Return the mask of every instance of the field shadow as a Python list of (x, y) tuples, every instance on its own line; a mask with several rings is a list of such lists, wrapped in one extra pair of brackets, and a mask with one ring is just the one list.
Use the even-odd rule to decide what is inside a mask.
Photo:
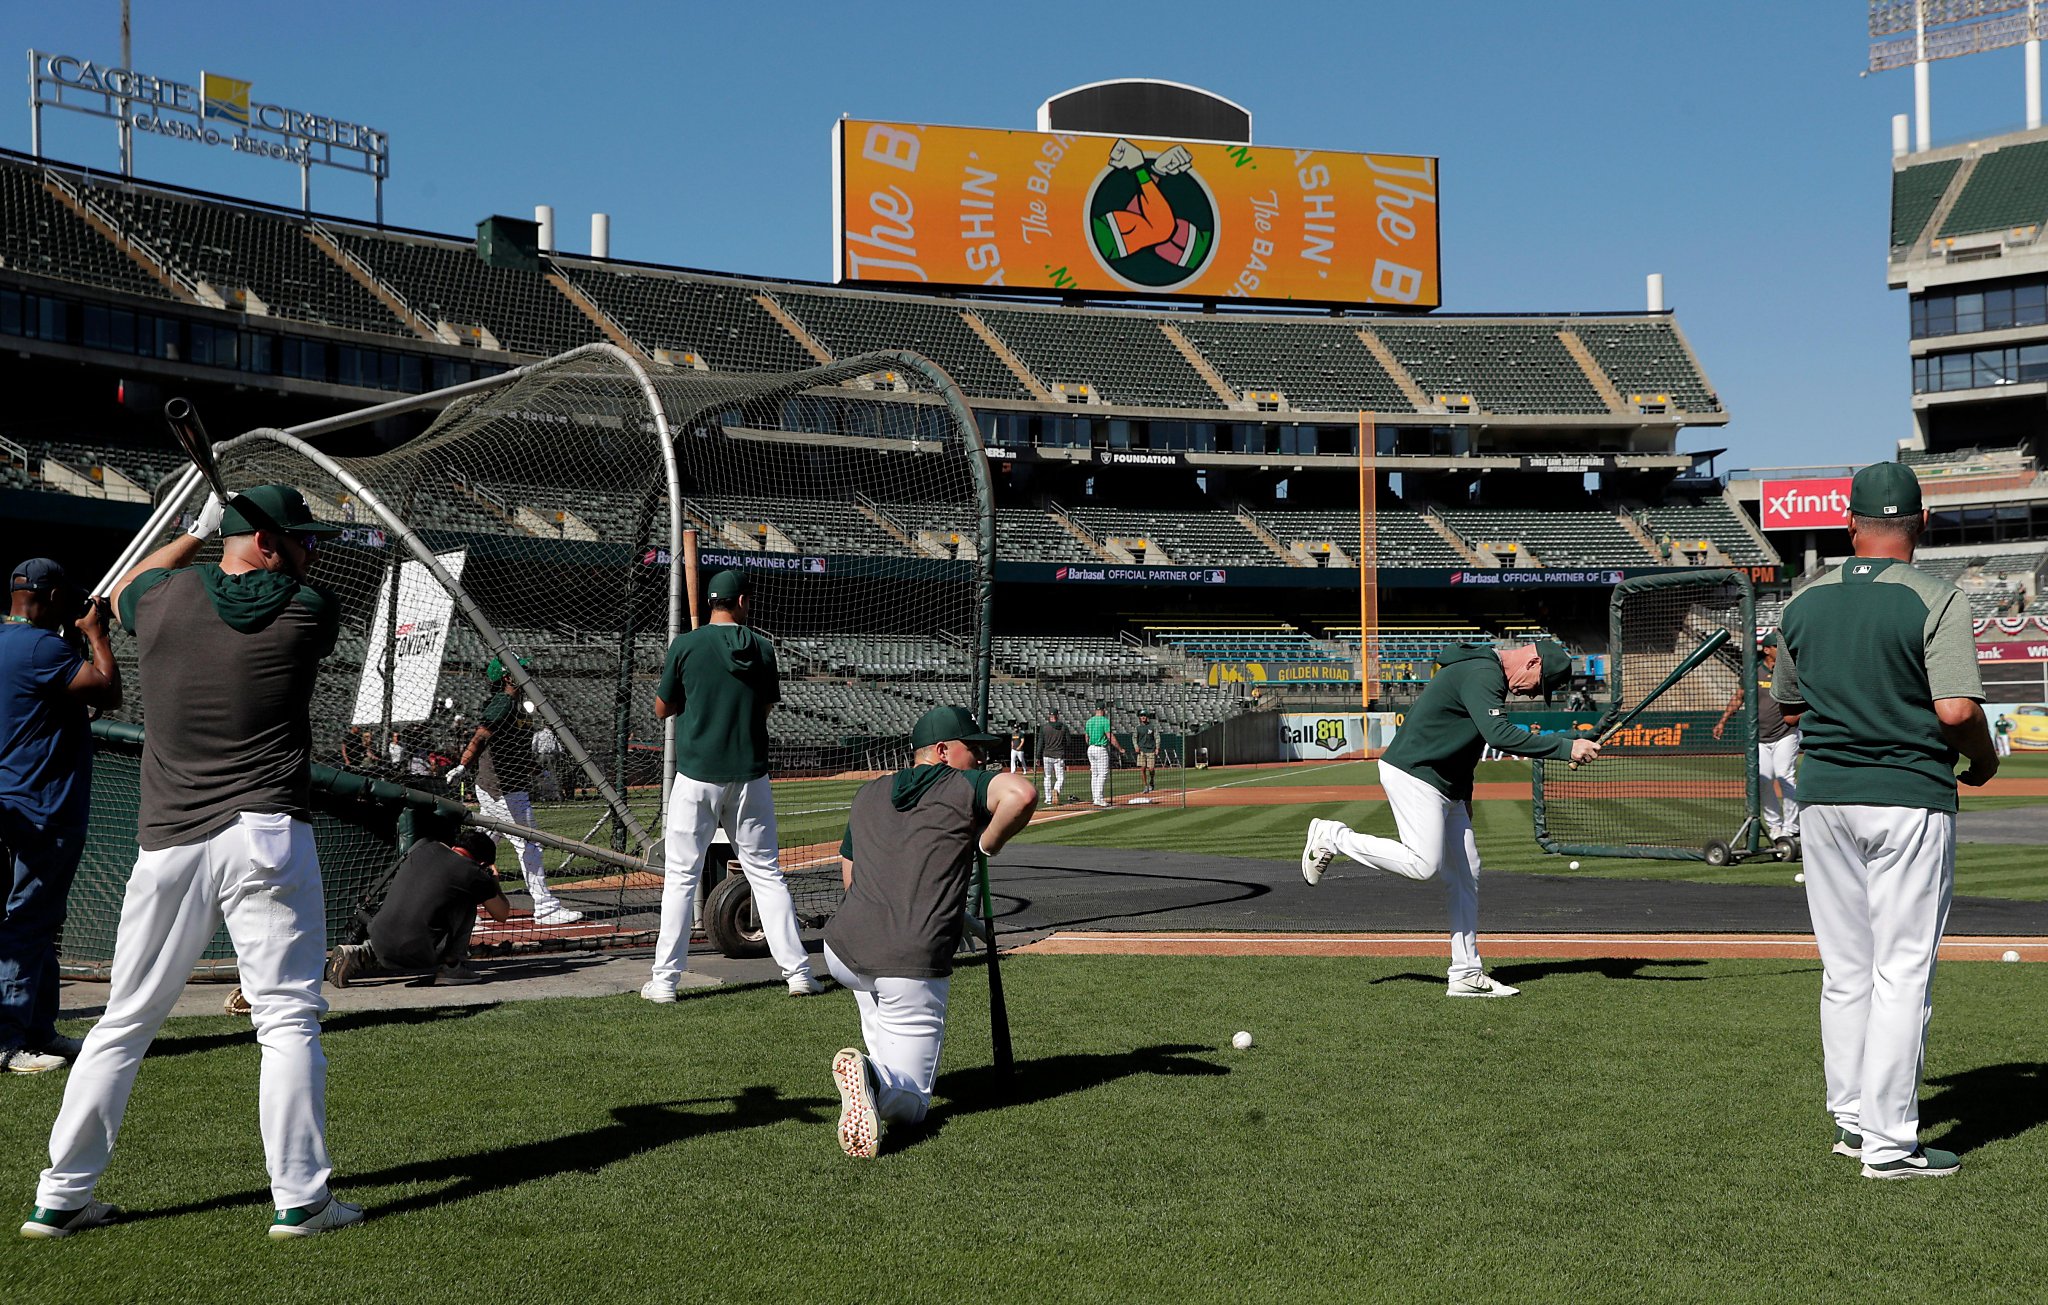
[[(1527, 962), (1494, 967), (1487, 972), (1498, 981), (1513, 986), (1552, 977), (1575, 974), (1594, 974), (1607, 979), (1661, 982), (1691, 982), (1706, 981), (1714, 976), (1643, 973), (1647, 969), (1668, 969), (1703, 966), (1706, 962), (1694, 959), (1584, 958), (1572, 960)], [(1445, 975), (1405, 972), (1369, 980), (1370, 985), (1397, 982), (1419, 982), (1442, 986), (1446, 982)]]
[(1100, 897), (1088, 898), (1098, 913), (1048, 920), (1020, 927), (1030, 930), (1068, 928), (1119, 920), (1132, 920), (1253, 900), (1271, 894), (1272, 885), (1246, 880), (1132, 870), (1047, 865), (1018, 861), (1003, 864), (1004, 875), (1011, 877), (1001, 890), (992, 889), (992, 897), (1003, 905), (995, 917), (1000, 922), (1042, 906), (1049, 917), (1058, 913), (1061, 893), (1055, 892), (1033, 896), (1019, 892), (1013, 876), (1023, 872), (1074, 879), (1098, 879), (1124, 885), (1185, 884), (1207, 890), (1194, 900), (1178, 900), (1165, 904), (1126, 910), (1099, 910)]
[(888, 1135), (888, 1151), (912, 1148), (938, 1133), (951, 1119), (1053, 1100), (1140, 1075), (1172, 1078), (1225, 1076), (1232, 1072), (1228, 1067), (1189, 1054), (1215, 1050), (1199, 1044), (1157, 1044), (1121, 1052), (1065, 1054), (1018, 1062), (1010, 1075), (1001, 1074), (992, 1064), (944, 1072), (936, 1080), (934, 1094), (946, 1101), (919, 1124), (891, 1126)]
[[(327, 1016), (321, 1022), (322, 1036), (365, 1029), (423, 1025), (470, 1017), (497, 1009), (497, 1003), (463, 1006), (415, 1007), (359, 1011)], [(254, 1027), (246, 1027), (231, 1033), (182, 1036), (160, 1036), (152, 1042), (146, 1058), (150, 1060), (205, 1053), (231, 1046), (255, 1045)]]
[[(573, 1172), (597, 1172), (609, 1166), (684, 1141), (786, 1122), (820, 1123), (836, 1117), (837, 1098), (783, 1098), (776, 1087), (756, 1084), (732, 1095), (624, 1106), (611, 1109), (611, 1123), (560, 1137), (337, 1175), (344, 1199), (351, 1189), (438, 1183), (437, 1189), (374, 1204), (368, 1211), (372, 1219), (425, 1210)], [(133, 1222), (271, 1202), (269, 1189), (257, 1189), (175, 1206), (132, 1212), (122, 1222)]]
[(1954, 1125), (1934, 1142), (1961, 1155), (1989, 1144), (2019, 1136), (2048, 1121), (2048, 1063), (2015, 1062), (1975, 1068), (1926, 1080), (1938, 1090), (1921, 1105), (1921, 1122), (1924, 1128), (1950, 1122)]

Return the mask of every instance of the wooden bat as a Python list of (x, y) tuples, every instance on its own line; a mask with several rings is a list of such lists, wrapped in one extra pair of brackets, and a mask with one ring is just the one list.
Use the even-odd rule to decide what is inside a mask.
[(685, 568), (684, 574), (689, 610), (690, 628), (694, 630), (700, 627), (703, 614), (701, 588), (702, 584), (699, 568), (699, 532), (695, 526), (685, 526), (683, 533), (683, 551), (682, 564)]
[(994, 1064), (998, 1074), (1009, 1076), (1014, 1069), (1013, 1051), (1005, 997), (1000, 972), (986, 854), (977, 851), (978, 874), (980, 886), (981, 913), (987, 933), (988, 969), (990, 988), (990, 1010)]
[[(1626, 713), (1616, 719), (1600, 732), (1595, 741), (1602, 744), (1615, 733), (1633, 721), (1675, 683), (1706, 660), (1730, 640), (1730, 633), (1725, 629), (1717, 629), (1710, 635)], [(1568, 764), (1571, 769), (1578, 769), (1579, 762), (1574, 761)]]

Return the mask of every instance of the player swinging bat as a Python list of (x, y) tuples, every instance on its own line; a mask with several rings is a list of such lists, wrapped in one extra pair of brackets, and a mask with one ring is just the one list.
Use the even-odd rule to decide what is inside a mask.
[[(1597, 742), (1603, 744), (1618, 731), (1626, 727), (1636, 719), (1670, 688), (1729, 642), (1730, 634), (1726, 629), (1718, 629), (1711, 634), (1628, 711), (1612, 718), (1598, 733)], [(1575, 756), (1570, 763), (1571, 769), (1577, 769), (1581, 763)]]

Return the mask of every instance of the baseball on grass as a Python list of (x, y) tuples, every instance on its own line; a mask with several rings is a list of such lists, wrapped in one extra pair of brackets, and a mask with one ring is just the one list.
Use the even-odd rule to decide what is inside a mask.
[(2014, 950), (2007, 950), (2002, 954), (2001, 959), (2004, 962), (2017, 962), (2021, 959), (2018, 952)]
[(1232, 1037), (1232, 1045), (1239, 1050), (1248, 1049), (1253, 1045), (1252, 1035), (1247, 1031), (1239, 1031)]
[(1569, 863), (1569, 869), (1576, 870), (1580, 868), (1580, 863), (1578, 860), (1574, 860)]
[(1805, 880), (1803, 872), (1794, 874), (1794, 882), (1797, 883), (1803, 884)]

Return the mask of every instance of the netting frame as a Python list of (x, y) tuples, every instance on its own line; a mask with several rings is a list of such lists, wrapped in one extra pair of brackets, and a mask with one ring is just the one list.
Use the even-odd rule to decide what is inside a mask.
[[(1616, 585), (1609, 602), (1609, 665), (1606, 721), (1635, 705), (1622, 699), (1626, 650), (1623, 613), (1629, 596), (1662, 590), (1732, 585), (1739, 597), (1735, 628), (1739, 635), (1739, 682), (1744, 702), (1728, 724), (1739, 725), (1743, 748), (1744, 818), (1726, 841), (1730, 852), (1738, 859), (1757, 855), (1767, 847), (1762, 830), (1760, 763), (1757, 746), (1758, 664), (1754, 590), (1748, 573), (1740, 568), (1700, 568), (1627, 579)], [(1532, 821), (1535, 840), (1546, 854), (1693, 861), (1707, 860), (1704, 847), (1575, 842), (1552, 838), (1548, 828), (1544, 761), (1538, 758), (1532, 765)]]

